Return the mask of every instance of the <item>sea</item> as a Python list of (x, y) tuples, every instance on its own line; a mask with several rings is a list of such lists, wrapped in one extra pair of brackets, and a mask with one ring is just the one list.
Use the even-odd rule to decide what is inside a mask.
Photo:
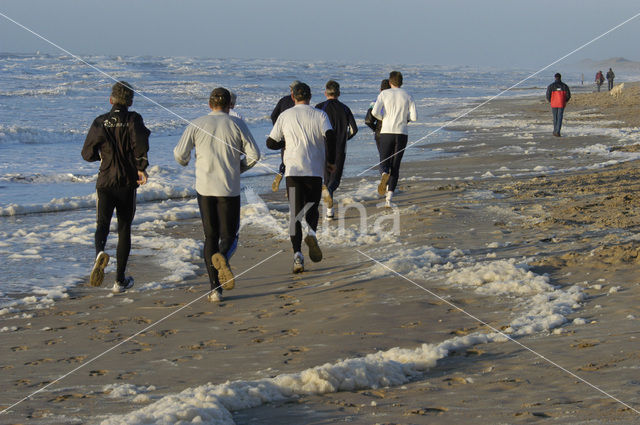
[[(534, 70), (520, 69), (507, 70), (465, 66), (395, 65), (322, 61), (310, 62), (254, 59), (136, 56), (82, 56), (82, 60), (68, 55), (22, 54), (0, 54), (0, 309), (31, 301), (40, 302), (63, 296), (69, 288), (85, 282), (94, 258), (93, 235), (95, 228), (95, 186), (98, 164), (85, 162), (80, 154), (87, 131), (95, 117), (110, 110), (109, 95), (114, 79), (128, 81), (138, 91), (131, 109), (140, 113), (151, 132), (149, 158), (149, 183), (138, 190), (138, 206), (134, 234), (147, 236), (134, 241), (134, 249), (158, 250), (158, 246), (173, 245), (151, 231), (162, 222), (196, 217), (193, 162), (187, 167), (181, 167), (174, 161), (172, 151), (190, 120), (208, 113), (208, 96), (213, 88), (221, 86), (234, 91), (238, 97), (236, 109), (246, 121), (262, 152), (262, 162), (243, 177), (243, 188), (253, 195), (268, 191), (280, 161), (279, 153), (266, 149), (265, 141), (272, 125), (269, 116), (277, 101), (289, 92), (289, 84), (296, 79), (311, 85), (313, 105), (324, 100), (324, 83), (332, 78), (341, 84), (341, 100), (352, 109), (360, 131), (349, 143), (345, 177), (375, 175), (378, 156), (371, 130), (364, 125), (365, 113), (378, 94), (380, 82), (393, 68), (402, 71), (406, 88), (416, 101), (419, 120), (411, 125), (409, 142), (421, 141), (406, 151), (403, 161), (415, 161), (435, 155), (428, 145), (434, 142), (456, 141), (459, 136), (456, 132), (439, 130), (442, 124), (524, 79), (523, 83), (502, 96), (541, 96), (551, 76), (541, 73), (527, 80)], [(185, 242), (182, 248), (189, 253), (180, 258), (170, 254), (157, 257), (158, 268), (174, 261), (169, 281), (176, 281), (193, 273), (191, 262), (198, 258), (201, 244)], [(112, 234), (107, 248), (112, 250), (117, 238)], [(156, 282), (141, 282), (151, 289)]]

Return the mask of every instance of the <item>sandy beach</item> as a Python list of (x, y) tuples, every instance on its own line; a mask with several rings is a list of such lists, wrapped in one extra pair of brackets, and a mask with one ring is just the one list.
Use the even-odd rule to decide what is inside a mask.
[[(434, 160), (403, 163), (396, 209), (379, 208), (374, 176), (347, 179), (336, 194), (345, 220), (323, 221), (319, 239), (325, 257), (320, 264), (307, 261), (305, 274), (291, 275), (291, 251), (285, 228), (287, 209), (283, 191), (261, 195), (269, 210), (263, 217), (275, 227), (249, 221), (242, 228), (239, 248), (231, 262), (237, 285), (219, 305), (206, 302), (208, 283), (202, 262), (195, 276), (169, 288), (112, 295), (107, 288), (78, 287), (48, 308), (10, 312), (1, 317), (0, 379), (3, 390), (0, 408), (5, 408), (64, 375), (61, 380), (0, 415), (0, 424), (166, 423), (315, 424), (346, 422), (362, 424), (518, 424), (522, 423), (629, 424), (638, 422), (640, 405), (638, 322), (640, 239), (638, 235), (640, 174), (635, 161), (601, 161), (599, 166), (586, 166), (574, 152), (600, 144), (603, 152), (635, 153), (636, 146), (606, 135), (581, 135), (576, 129), (586, 125), (617, 129), (630, 135), (640, 127), (638, 85), (627, 83), (617, 99), (607, 93), (577, 92), (567, 108), (562, 138), (551, 137), (551, 113), (542, 98), (498, 99), (445, 130), (460, 132), (460, 141), (412, 147), (437, 151)], [(201, 222), (190, 218), (160, 231), (174, 238), (202, 238)], [(144, 256), (131, 256), (130, 274), (159, 280), (163, 271), (147, 267)], [(357, 203), (366, 209), (366, 227), (362, 225)], [(167, 413), (165, 422), (147, 419)], [(507, 340), (498, 329), (521, 344)], [(499, 119), (500, 126), (485, 125)]]

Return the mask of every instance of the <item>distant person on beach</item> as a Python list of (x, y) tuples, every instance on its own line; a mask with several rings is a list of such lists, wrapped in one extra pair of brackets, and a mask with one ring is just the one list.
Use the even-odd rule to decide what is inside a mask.
[(571, 97), (570, 89), (566, 84), (561, 81), (561, 73), (556, 73), (554, 82), (548, 86), (546, 93), (546, 98), (548, 102), (550, 102), (552, 110), (554, 127), (553, 135), (557, 137), (561, 137), (561, 129), (564, 111), (567, 103)]
[[(274, 108), (270, 116), (273, 124), (275, 125), (275, 123), (280, 114), (286, 110), (294, 107), (293, 90), (296, 85), (301, 82), (295, 79), (289, 86), (290, 90), (290, 94), (282, 97), (278, 102)], [(282, 179), (285, 174), (285, 168), (283, 156), (284, 154), (284, 150), (281, 150), (281, 163), (279, 167), (279, 171), (276, 175), (272, 184), (272, 191), (275, 192), (278, 190), (280, 183)]]
[(305, 241), (309, 249), (309, 257), (314, 263), (322, 260), (322, 252), (318, 244), (316, 233), (319, 217), (318, 206), (321, 198), (322, 182), (326, 167), (330, 173), (335, 170), (335, 133), (326, 113), (310, 106), (311, 92), (310, 87), (304, 83), (298, 83), (293, 89), (294, 107), (284, 111), (278, 118), (266, 141), (267, 147), (275, 150), (284, 149), (285, 178), (290, 208), (290, 223), (289, 230), (294, 254), (293, 273), (300, 273), (304, 271), (304, 257), (301, 251), (302, 237), (302, 228), (301, 221), (303, 216), (309, 228)]
[[(382, 125), (382, 121), (374, 117), (372, 113), (373, 107), (376, 102), (372, 102), (366, 114), (365, 119), (365, 124), (374, 131), (374, 137), (379, 156), (381, 162), (379, 167), (382, 167), (382, 162), (384, 159), (381, 155), (380, 137), (380, 133)], [(380, 91), (382, 91), (391, 88), (390, 84), (388, 79), (383, 79), (380, 86)], [(381, 173), (384, 171), (380, 171)]]
[(382, 121), (380, 136), (380, 164), (381, 178), (378, 188), (378, 194), (386, 196), (385, 207), (393, 207), (391, 201), (398, 182), (400, 165), (408, 140), (408, 122), (417, 121), (417, 115), (415, 103), (412, 97), (401, 87), (403, 83), (403, 75), (397, 71), (392, 71), (389, 75), (389, 81), (391, 88), (380, 92), (372, 110), (372, 115), (377, 119)]
[(343, 172), (346, 156), (347, 141), (354, 137), (358, 133), (358, 128), (351, 110), (344, 104), (338, 100), (340, 93), (340, 87), (339, 83), (333, 80), (329, 80), (325, 86), (325, 96), (327, 100), (316, 105), (316, 108), (325, 112), (328, 116), (335, 133), (335, 169), (331, 172), (325, 167), (324, 180), (324, 184), (322, 190), (322, 194), (327, 210), (326, 216), (330, 219), (334, 217), (333, 206), (334, 193), (339, 186)]
[(601, 70), (599, 70), (596, 75), (595, 80), (595, 82), (597, 86), (597, 91), (600, 92), (601, 87), (603, 84), (605, 80), (604, 76)]
[(191, 151), (195, 149), (195, 169), (197, 198), (205, 235), (204, 252), (204, 259), (210, 282), (211, 291), (207, 299), (212, 302), (222, 301), (222, 289), (231, 290), (236, 284), (228, 262), (237, 248), (240, 217), (240, 174), (254, 166), (260, 158), (259, 149), (251, 133), (243, 120), (229, 115), (231, 96), (227, 89), (219, 87), (211, 92), (209, 102), (210, 113), (194, 120), (185, 130), (178, 144), (174, 149), (174, 158), (182, 166), (188, 165), (191, 157)]
[(110, 98), (111, 109), (109, 113), (98, 116), (93, 122), (84, 143), (81, 156), (88, 162), (100, 161), (100, 169), (96, 183), (97, 199), (96, 205), (97, 213), (97, 221), (95, 235), (95, 244), (96, 258), (90, 276), (90, 286), (100, 286), (104, 279), (104, 270), (109, 261), (109, 255), (104, 251), (110, 229), (111, 220), (115, 208), (117, 216), (118, 242), (116, 252), (117, 265), (116, 280), (112, 289), (113, 293), (121, 293), (132, 287), (134, 283), (133, 277), (124, 275), (131, 247), (131, 227), (136, 208), (136, 193), (137, 187), (147, 182), (148, 152), (150, 131), (146, 128), (141, 115), (128, 109), (133, 103), (134, 91), (131, 85), (123, 80), (113, 85)]
[(615, 75), (611, 67), (609, 70), (606, 75), (606, 78), (608, 82), (608, 88), (609, 92), (613, 88)]

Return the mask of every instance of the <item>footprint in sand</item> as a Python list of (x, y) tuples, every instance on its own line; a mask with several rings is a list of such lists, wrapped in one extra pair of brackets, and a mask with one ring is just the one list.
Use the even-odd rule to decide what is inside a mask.
[(281, 334), (284, 336), (296, 336), (299, 334), (299, 330), (297, 329), (284, 329), (286, 330), (281, 330)]
[(253, 326), (251, 327), (237, 330), (239, 331), (237, 332), (244, 333), (262, 333), (260, 334), (266, 333), (266, 332), (262, 326)]
[(76, 399), (93, 398), (94, 396), (83, 394), (77, 393), (73, 393), (71, 394), (66, 394), (60, 395), (54, 398), (49, 400), (49, 402), (54, 402), (56, 403), (63, 402), (70, 399)]
[(14, 382), (14, 386), (26, 386), (30, 384), (32, 382), (28, 379), (20, 379), (15, 381)]
[(441, 415), (447, 412), (449, 408), (443, 407), (424, 407), (426, 408), (413, 409), (405, 412), (403, 416), (412, 416), (417, 415), (421, 416), (430, 415)]
[(285, 314), (285, 316), (291, 316), (296, 315), (305, 311), (307, 311), (304, 309), (294, 309), (287, 311)]
[(55, 313), (55, 315), (60, 316), (69, 316), (78, 314), (77, 312), (73, 311), (68, 311), (64, 310), (66, 311), (60, 311)]
[(189, 318), (195, 318), (203, 316), (211, 315), (214, 313), (210, 311), (205, 311), (207, 312), (199, 312), (187, 315), (186, 317)]
[(94, 304), (89, 306), (89, 309), (94, 310), (101, 308), (105, 305), (102, 304)]
[(224, 345), (224, 344), (218, 342), (214, 339), (206, 341), (202, 341), (197, 344), (191, 345), (184, 345), (180, 346), (180, 348), (186, 349), (194, 351), (198, 350), (202, 350), (211, 347), (216, 347)]
[(116, 379), (121, 380), (127, 380), (133, 378), (137, 373), (133, 371), (129, 371), (131, 372), (126, 372), (119, 374), (116, 378)]
[(83, 356), (81, 355), (79, 356), (73, 356), (71, 357), (58, 360), (58, 363), (63, 362), (70, 363), (80, 363), (85, 360), (87, 356)]
[(17, 346), (11, 347), (11, 350), (15, 352), (21, 351), (25, 351), (29, 349), (28, 346), (24, 345), (19, 345), (21, 346)]
[(123, 354), (137, 354), (141, 352), (151, 351), (151, 348), (150, 348), (144, 347), (146, 348), (138, 348), (122, 352), (120, 353)]
[(102, 376), (107, 374), (108, 372), (108, 370), (92, 370), (89, 372), (89, 376)]
[(60, 337), (59, 337), (55, 339), (46, 340), (44, 341), (45, 345), (54, 345), (60, 342), (62, 342), (62, 338)]
[(24, 363), (24, 365), (31, 366), (35, 366), (39, 365), (43, 363), (47, 363), (54, 362), (54, 360), (49, 358), (42, 358), (44, 359), (40, 359), (32, 361), (31, 361)]
[(282, 355), (287, 358), (284, 361), (285, 365), (286, 364), (300, 360), (295, 357), (305, 352), (309, 351), (309, 348), (302, 346), (298, 347), (296, 346), (292, 346), (294, 347), (289, 347), (287, 352), (286, 352)]

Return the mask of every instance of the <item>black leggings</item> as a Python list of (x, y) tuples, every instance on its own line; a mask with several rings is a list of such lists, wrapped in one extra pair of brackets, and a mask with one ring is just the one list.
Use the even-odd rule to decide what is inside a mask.
[(296, 219), (299, 213), (304, 210), (305, 206), (310, 204), (305, 214), (305, 220), (311, 229), (315, 232), (317, 228), (319, 216), (318, 208), (322, 191), (322, 178), (306, 176), (303, 177), (295, 176), (286, 177), (286, 184), (290, 207), (290, 236), (293, 248), (293, 252), (301, 252), (302, 234), (302, 227), (300, 221)]
[(197, 198), (201, 216), (205, 236), (204, 251), (204, 258), (210, 282), (211, 289), (218, 287), (219, 283), (217, 271), (212, 265), (211, 260), (212, 255), (219, 252), (229, 260), (237, 248), (239, 224), (240, 222), (240, 196), (225, 197), (209, 196), (203, 196), (197, 193)]
[(399, 176), (399, 171), (401, 162), (408, 140), (408, 136), (403, 134), (392, 134), (384, 133), (379, 136), (380, 171), (383, 173), (389, 173), (390, 177), (388, 183), (388, 190), (393, 191), (395, 190)]
[(125, 272), (131, 247), (131, 225), (135, 214), (136, 206), (136, 188), (128, 187), (122, 188), (103, 188), (97, 189), (97, 222), (95, 236), (95, 242), (96, 256), (99, 252), (104, 251), (110, 229), (110, 223), (113, 215), (114, 207), (117, 215), (118, 232), (117, 255), (117, 268), (116, 281), (123, 282), (125, 278)]

